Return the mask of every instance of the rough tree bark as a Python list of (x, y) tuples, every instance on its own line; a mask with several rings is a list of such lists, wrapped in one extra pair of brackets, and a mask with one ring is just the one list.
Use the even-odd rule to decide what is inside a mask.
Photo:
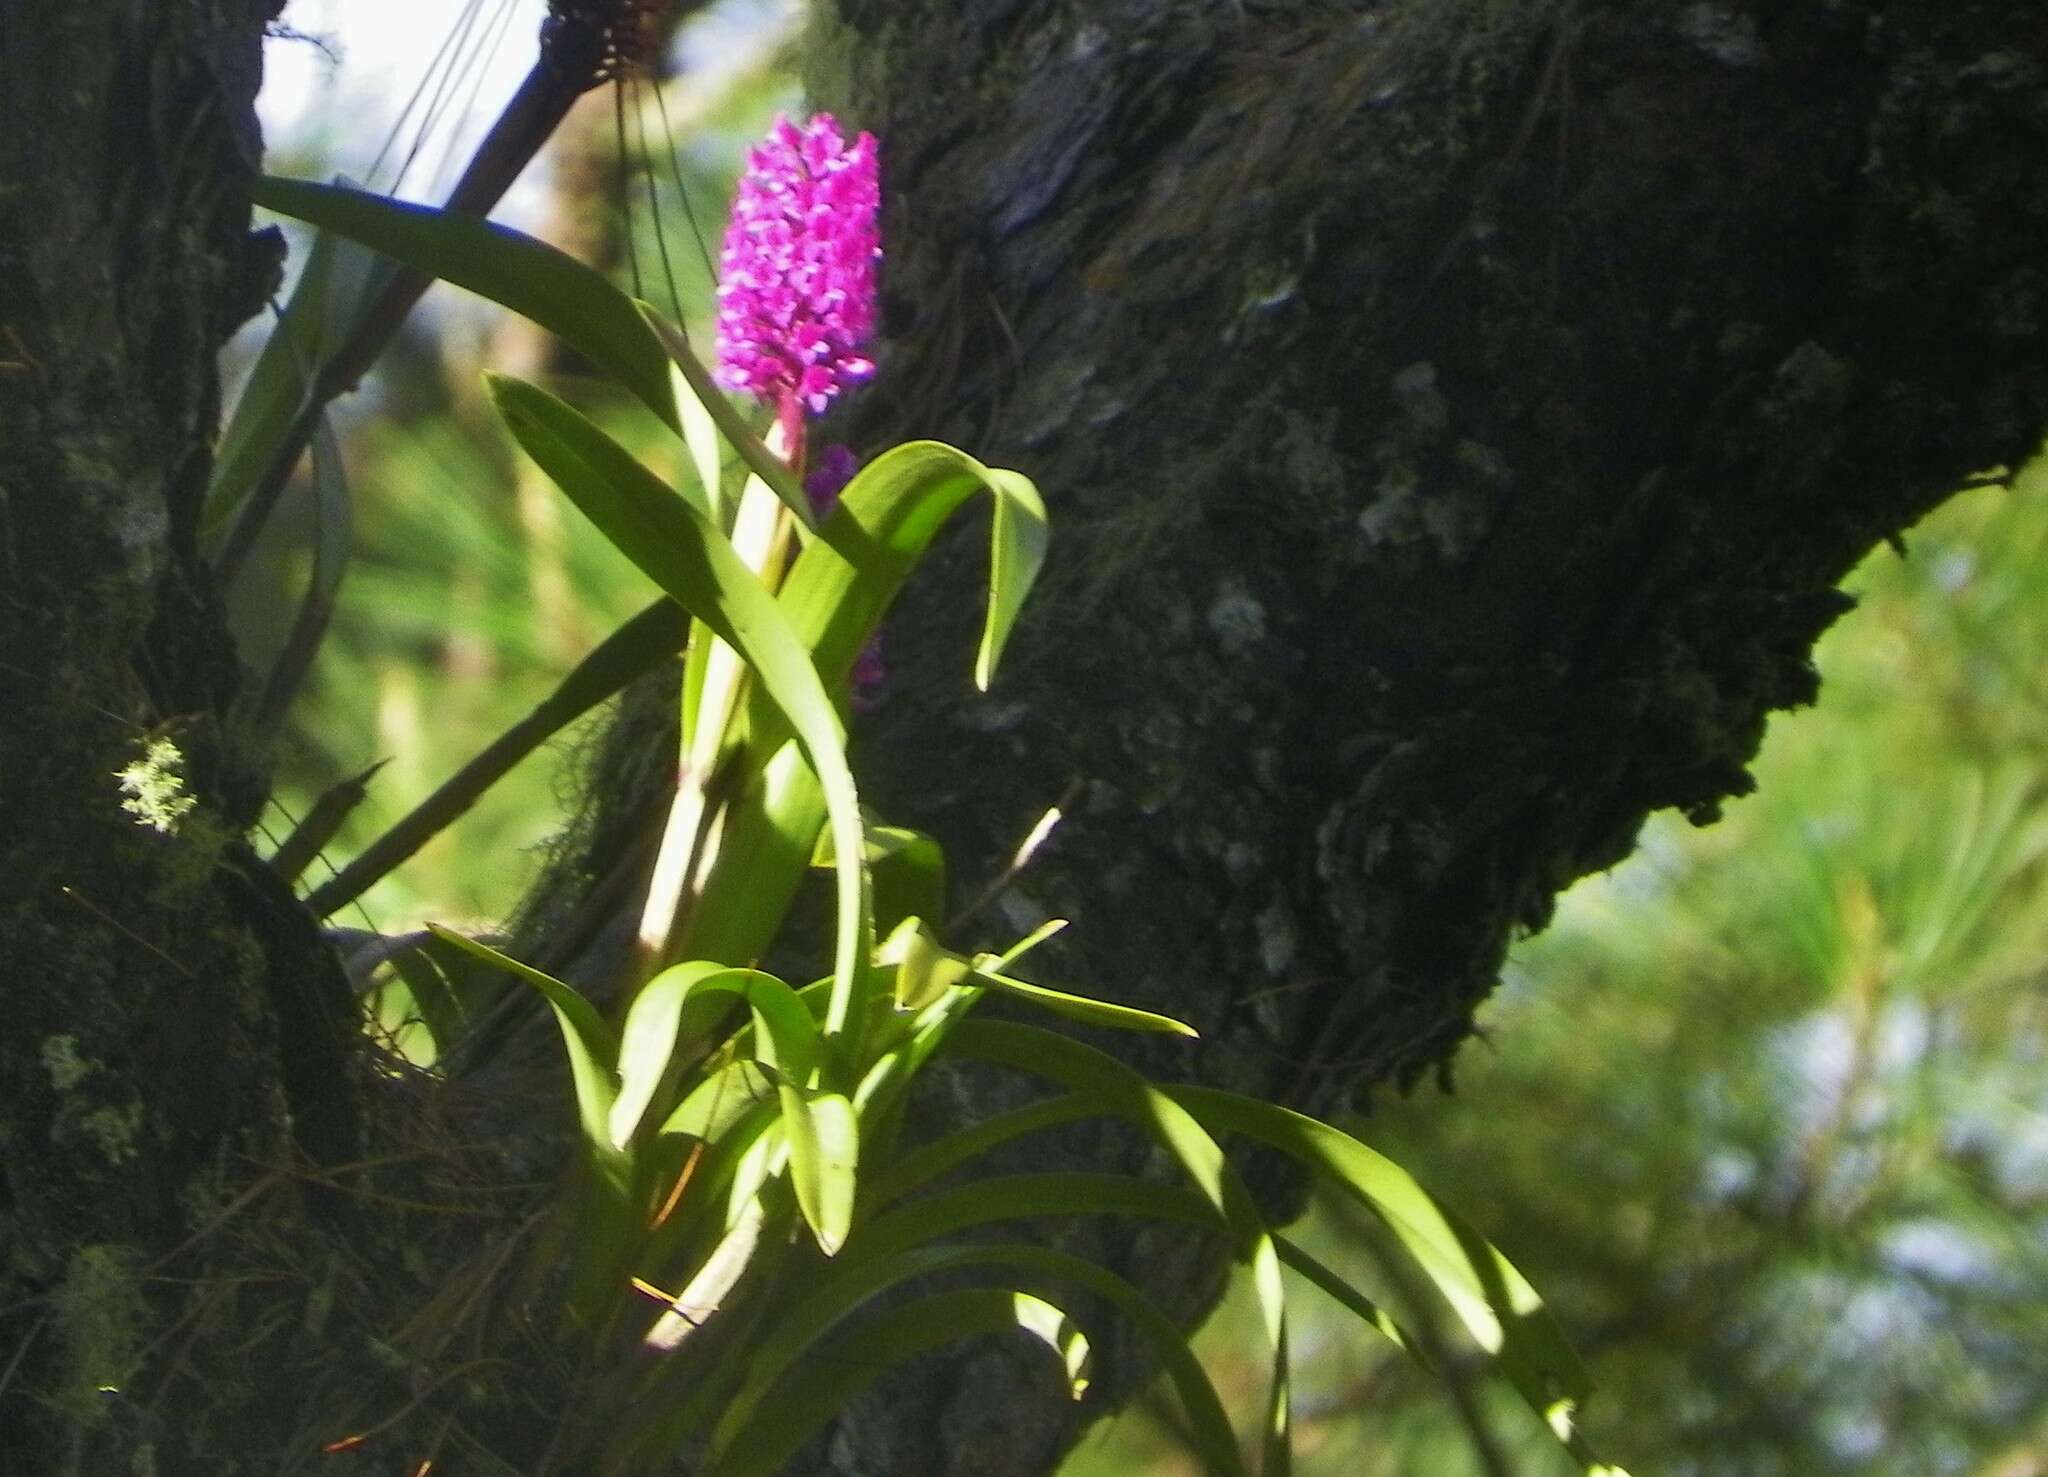
[[(1767, 711), (1812, 699), (1811, 642), (1844, 607), (1836, 579), (1973, 471), (2029, 455), (2048, 422), (2048, 25), (2034, 1), (1678, 1), (838, 0), (811, 47), (817, 96), (884, 138), (890, 255), (884, 372), (842, 429), (860, 447), (937, 434), (1036, 476), (1056, 517), (1050, 576), (992, 699), (964, 695), (975, 546), (958, 538), (891, 627), (889, 699), (861, 737), (870, 799), (943, 838), (970, 893), (1046, 803), (1069, 802), (1056, 843), (976, 926), (995, 936), (1054, 912), (1077, 918), (1056, 974), (1196, 1021), (1206, 1043), (1145, 1065), (1315, 1105), (1446, 1067), (1515, 930), (1539, 926), (1563, 884), (1625, 855), (1645, 814), (1674, 805), (1701, 819), (1740, 790)], [(366, 1426), (416, 1396), (431, 1429), (471, 1351), (392, 1355), (378, 1319), (448, 1281), (394, 1210), (293, 1194), (290, 1165), (351, 1157), (360, 1132), (329, 1022), (338, 975), (236, 840), (262, 800), (261, 768), (235, 730), (234, 660), (191, 546), (221, 336), (261, 298), (268, 266), (244, 233), (257, 0), (0, 9), (0, 615), (8, 1028), (0, 1037), (0, 1461), (38, 1470), (197, 1470), (288, 1471), (317, 1458), (297, 1434), (317, 1399)], [(805, 1458), (814, 1472), (1042, 1473), (1073, 1434), (1075, 1415), (1006, 1348), (976, 1346), (865, 1404)], [(172, 719), (201, 808), (174, 840), (137, 827), (111, 786), (142, 730)], [(554, 896), (609, 868), (647, 808), (623, 775), (661, 770), (658, 726), (613, 746), (583, 850), (564, 857)], [(1192, 1305), (1215, 1278), (1210, 1251), (1094, 1232), (1081, 1246)], [(231, 1283), (185, 1244), (220, 1227), (267, 1282)], [(341, 1216), (357, 1249), (412, 1250), (404, 1278), (378, 1283), (331, 1238)], [(391, 1398), (312, 1371), (390, 1354)], [(1011, 1087), (959, 1078), (931, 1111), (976, 1113)], [(1125, 1143), (1071, 1137), (1046, 1153), (1129, 1168)], [(1120, 1389), (1130, 1368), (1108, 1347), (1098, 1388)]]
[[(219, 1216), (260, 1167), (356, 1156), (358, 1133), (345, 1053), (352, 1001), (312, 922), (242, 841), (266, 797), (262, 760), (238, 729), (239, 673), (214, 590), (196, 555), (195, 530), (218, 408), (217, 350), (273, 289), (282, 248), (274, 235), (250, 235), (246, 185), (261, 152), (253, 110), (267, 0), (49, 6), (17, 2), (0, 7), (0, 737), (0, 945), (7, 1009), (0, 1058), (0, 1467), (25, 1473), (145, 1471), (156, 1446), (236, 1451), (310, 1350), (290, 1354), (262, 1289), (211, 1288), (204, 1300), (155, 1277), (167, 1253)], [(115, 776), (167, 736), (191, 811), (162, 832), (123, 810)], [(207, 1402), (164, 1400), (179, 1368), (208, 1381)]]

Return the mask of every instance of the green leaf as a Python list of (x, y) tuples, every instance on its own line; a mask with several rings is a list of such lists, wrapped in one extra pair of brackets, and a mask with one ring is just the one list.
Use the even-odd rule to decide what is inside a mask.
[(597, 1164), (615, 1183), (623, 1182), (627, 1162), (612, 1143), (607, 1125), (616, 1094), (617, 1042), (596, 1008), (572, 987), (497, 950), (431, 921), (425, 927), (442, 941), (510, 973), (536, 988), (554, 1011), (567, 1050), (582, 1131)]
[(715, 1314), (755, 1258), (768, 1217), (764, 1203), (765, 1185), (744, 1201), (716, 1247), (643, 1338), (643, 1347), (660, 1351), (672, 1351)]
[(825, 1256), (836, 1254), (849, 1235), (855, 1198), (859, 1129), (852, 1105), (844, 1095), (783, 1083), (779, 1089), (790, 1152), (790, 1170), (799, 1208)]
[[(1069, 920), (1062, 918), (1052, 918), (1043, 923), (998, 955), (994, 956), (993, 963), (996, 969), (1006, 969), (1029, 952), (1047, 940), (1065, 930), (1069, 925)], [(1057, 817), (1057, 809), (1046, 813), (1051, 817)], [(1041, 828), (1047, 823), (1041, 821)]]
[(798, 1082), (807, 1079), (817, 1060), (817, 1032), (810, 1014), (785, 982), (767, 973), (705, 961), (689, 961), (662, 971), (636, 994), (622, 1026), (619, 1055), (619, 1091), (610, 1116), (610, 1139), (616, 1147), (625, 1148), (638, 1128), (672, 1062), (686, 1005), (692, 1000), (717, 995), (737, 996), (748, 1003), (771, 1049), (765, 1060)]
[[(877, 936), (886, 937), (908, 917), (935, 918), (945, 913), (947, 877), (944, 853), (938, 842), (922, 831), (880, 823), (871, 816), (867, 819), (865, 860), (868, 868)], [(821, 831), (810, 862), (813, 867), (831, 868), (836, 860), (829, 832)]]
[(941, 526), (962, 503), (979, 491), (991, 495), (996, 510), (991, 527), (991, 590), (977, 657), (976, 682), (986, 688), (1045, 557), (1046, 525), (1043, 504), (1030, 480), (1015, 472), (988, 467), (954, 447), (932, 441), (914, 441), (887, 450), (859, 471), (841, 494), (818, 539), (802, 551), (786, 578), (780, 597), (799, 636), (815, 649), (819, 669), (833, 682), (842, 681), (888, 605)]
[(1216, 1143), (1186, 1107), (1135, 1070), (1103, 1052), (1043, 1029), (969, 1018), (954, 1028), (948, 1045), (963, 1054), (1059, 1082), (1150, 1133), (1172, 1153), (1228, 1226), (1238, 1260), (1249, 1268), (1274, 1368), (1262, 1429), (1266, 1473), (1284, 1473), (1290, 1461), (1288, 1392), (1286, 1386), (1286, 1308), (1277, 1248), (1246, 1188)]
[(1397, 1165), (1336, 1128), (1273, 1104), (1206, 1087), (1174, 1086), (1165, 1091), (1213, 1131), (1239, 1133), (1290, 1155), (1359, 1200), (1388, 1228), (1533, 1411), (1584, 1461), (1593, 1462), (1571, 1424), (1576, 1408), (1591, 1388), (1587, 1371), (1531, 1285), (1498, 1250), (1461, 1223)]
[[(800, 641), (809, 648), (829, 690), (843, 693), (853, 662), (909, 573), (953, 510), (979, 491), (1015, 503), (1014, 516), (997, 520), (991, 564), (1004, 570), (1001, 597), (992, 597), (982, 639), (984, 677), (993, 666), (1042, 559), (1030, 536), (1037, 496), (1017, 474), (1000, 475), (964, 453), (936, 442), (914, 442), (885, 452), (857, 474), (826, 519), (820, 537), (801, 550), (777, 597)], [(737, 863), (713, 874), (677, 945), (683, 953), (699, 957), (753, 959), (766, 951), (794, 896), (826, 813), (824, 797), (798, 756), (784, 749), (744, 780), (729, 810), (721, 850)], [(776, 732), (772, 704), (757, 696), (749, 705), (748, 730), (765, 749)]]
[(1082, 1119), (1110, 1114), (1098, 1099), (1086, 1093), (1076, 1092), (1042, 1100), (988, 1118), (968, 1128), (957, 1130), (904, 1156), (870, 1177), (867, 1188), (871, 1209), (884, 1206), (926, 1183), (1012, 1139)]
[(859, 801), (845, 755), (843, 729), (817, 669), (773, 599), (702, 512), (680, 498), (580, 413), (537, 387), (506, 377), (486, 378), (495, 403), (521, 445), (607, 537), (665, 591), (746, 659), (760, 687), (796, 734), (820, 785), (838, 851), (838, 915), (833, 998), (824, 1023), (827, 1036), (847, 1035), (847, 1061), (855, 1058), (866, 1011), (855, 1007), (868, 952), (869, 928)]
[(309, 583), (291, 630), (268, 675), (254, 720), (255, 729), (267, 736), (276, 735), (317, 654), (329, 624), (338, 590), (350, 560), (352, 535), (352, 503), (343, 459), (328, 416), (323, 412), (315, 419), (310, 438), (311, 482), (315, 516), (311, 538), (312, 568)]
[[(726, 506), (723, 485), (723, 459), (715, 419), (670, 355), (671, 390), (678, 408), (681, 432), (703, 499), (702, 505), (713, 522), (722, 529), (729, 526), (730, 509)], [(642, 303), (643, 318), (649, 312)]]
[(392, 954), (388, 963), (401, 982), (410, 1004), (433, 1044), (432, 1057), (425, 1059), (409, 1050), (403, 1054), (417, 1065), (432, 1066), (443, 1062), (452, 1046), (466, 1031), (470, 1023), (457, 995), (439, 968), (425, 952), (417, 949), (404, 949)]
[(320, 368), (390, 273), (389, 263), (332, 231), (316, 232), (291, 297), (268, 337), (221, 436), (201, 517), (201, 536), (211, 545), (246, 500), (288, 432), (316, 396)]
[(952, 1028), (984, 993), (976, 988), (958, 988), (932, 1002), (903, 1025), (901, 1039), (881, 1046), (856, 1091), (853, 1102), (862, 1124), (863, 1139), (870, 1162), (886, 1163), (894, 1157), (894, 1146), (911, 1082), (942, 1044)]
[(1016, 1324), (1034, 1335), (1060, 1356), (1068, 1378), (1069, 1399), (1080, 1400), (1089, 1384), (1086, 1373), (1092, 1351), (1085, 1333), (1058, 1307), (1031, 1294), (1020, 1291), (1012, 1294)]
[(1017, 472), (993, 468), (986, 474), (995, 498), (992, 534), (989, 606), (976, 661), (975, 682), (985, 692), (991, 684), (1000, 655), (1044, 560), (1049, 536), (1045, 508), (1034, 484)]
[(1017, 979), (989, 967), (973, 969), (973, 978), (998, 990), (1029, 1002), (1052, 1013), (1084, 1024), (1103, 1028), (1161, 1033), (1197, 1038), (1199, 1034), (1194, 1028), (1173, 1018), (1136, 1008), (1056, 990)]
[(707, 1141), (716, 1141), (759, 1103), (776, 1095), (776, 1080), (753, 1059), (743, 1059), (714, 1070), (688, 1092), (659, 1127), (658, 1136), (682, 1135)]
[(562, 728), (680, 650), (690, 619), (671, 599), (657, 598), (592, 651), (547, 698), (493, 741), (326, 882), (313, 889), (306, 899), (308, 908), (319, 918), (332, 915), (409, 857), (471, 807), (483, 793)]
[(684, 332), (644, 301), (636, 306), (699, 410), (712, 422), (726, 441), (734, 447), (750, 470), (789, 509), (806, 535), (816, 530), (816, 516), (808, 496), (792, 469), (756, 436), (716, 386), (708, 370), (696, 356)]
[(1284, 1235), (1276, 1234), (1275, 1241), (1283, 1265), (1295, 1271), (1396, 1345), (1427, 1373), (1435, 1374), (1435, 1370), (1418, 1342), (1397, 1321), (1340, 1275)]
[[(765, 1477), (781, 1469), (817, 1428), (884, 1373), (923, 1352), (970, 1336), (1021, 1327), (1040, 1334), (1042, 1319), (1020, 1317), (1020, 1294), (992, 1289), (969, 1289), (934, 1294), (891, 1311), (862, 1328), (858, 1342), (823, 1356), (779, 1395), (774, 1409), (748, 1425), (721, 1448), (716, 1448), (707, 1470), (719, 1477)], [(1053, 1353), (1065, 1364), (1064, 1351), (1054, 1346)]]
[(631, 300), (600, 273), (539, 240), (489, 221), (340, 187), (264, 175), (250, 187), (254, 203), (346, 236), (415, 268), (497, 302), (557, 335), (623, 384), (672, 428), (682, 429), (670, 385), (669, 358)]
[(868, 1219), (848, 1242), (844, 1254), (850, 1259), (894, 1254), (977, 1225), (1051, 1215), (1109, 1214), (1210, 1226), (1220, 1223), (1215, 1210), (1202, 1196), (1188, 1189), (1117, 1174), (1077, 1172), (1052, 1172), (998, 1176), (949, 1187)]
[(942, 947), (917, 916), (904, 917), (875, 953), (876, 963), (894, 970), (894, 998), (899, 1010), (920, 1011), (966, 980), (972, 969), (967, 961)]
[(693, 1091), (664, 1124), (661, 1134), (641, 1151), (650, 1162), (659, 1162), (659, 1174), (650, 1177), (651, 1210), (668, 1212), (647, 1230), (641, 1266), (666, 1273), (679, 1268), (692, 1273), (729, 1228), (733, 1211), (762, 1189), (786, 1161), (787, 1151), (775, 1083), (763, 1074), (759, 1084), (745, 1072), (733, 1072), (722, 1098), (715, 1089), (707, 1099)]
[[(852, 1394), (893, 1362), (955, 1338), (1014, 1323), (1013, 1291), (984, 1289), (973, 1294), (1006, 1315), (994, 1324), (968, 1323), (961, 1310), (974, 1305), (946, 1301), (964, 1294), (943, 1293), (858, 1324), (839, 1345), (804, 1358), (826, 1333), (881, 1294), (916, 1278), (975, 1267), (1019, 1268), (1093, 1292), (1118, 1307), (1158, 1354), (1189, 1414), (1192, 1436), (1207, 1471), (1226, 1477), (1244, 1471), (1228, 1419), (1184, 1332), (1149, 1299), (1123, 1279), (1082, 1258), (1034, 1245), (982, 1244), (919, 1249), (836, 1264), (798, 1304), (783, 1314), (753, 1354), (746, 1384), (726, 1405), (713, 1438), (713, 1471), (741, 1473), (770, 1472)], [(907, 1324), (925, 1335), (913, 1348), (899, 1345), (897, 1335), (910, 1308), (935, 1307), (935, 1316), (911, 1318)]]

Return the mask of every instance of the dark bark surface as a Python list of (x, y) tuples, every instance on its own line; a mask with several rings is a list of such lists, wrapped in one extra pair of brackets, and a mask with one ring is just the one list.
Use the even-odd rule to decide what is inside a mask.
[[(995, 940), (1057, 913), (1078, 920), (1045, 976), (1190, 1018), (1206, 1040), (1143, 1065), (1320, 1107), (1448, 1064), (1516, 929), (1540, 926), (1559, 887), (1626, 854), (1644, 814), (1738, 794), (1767, 712), (1812, 698), (1811, 642), (1844, 607), (1835, 580), (1973, 471), (2030, 454), (2048, 422), (2048, 22), (2032, 0), (1945, 5), (1444, 0), (1318, 5), (1232, 0), (839, 0), (812, 48), (818, 99), (883, 137), (890, 254), (883, 373), (841, 429), (863, 449), (934, 434), (1037, 478), (1056, 520), (1047, 579), (993, 696), (966, 692), (981, 545), (963, 529), (894, 619), (887, 702), (860, 735), (869, 799), (943, 838), (969, 896), (1048, 803), (1069, 813), (1051, 848), (972, 927)], [(434, 1343), (432, 1313), (489, 1303), (458, 1246), (356, 1202), (345, 1256), (284, 1169), (352, 1154), (358, 1131), (327, 1032), (336, 968), (238, 842), (263, 798), (261, 765), (237, 733), (235, 661), (193, 549), (219, 342), (268, 290), (268, 261), (246, 233), (259, 0), (72, 6), (0, 3), (0, 941), (9, 1014), (0, 1049), (0, 1469), (284, 1472), (324, 1461), (301, 1428), (337, 1437), (399, 1412), (424, 1432), (478, 1386), (474, 1359), (519, 1358), (501, 1324)], [(979, 1344), (888, 1387), (807, 1454), (805, 1471), (992, 1474), (1048, 1471), (1076, 1418), (1026, 1352)], [(615, 870), (651, 812), (666, 743), (658, 722), (619, 730), (584, 849), (564, 857), (552, 898)], [(1089, 1227), (1058, 1234), (1192, 1312), (1220, 1272), (1209, 1249)], [(112, 777), (167, 722), (201, 807), (169, 838), (122, 812)], [(1015, 1084), (949, 1075), (927, 1109), (950, 1119), (1014, 1100)], [(1123, 1140), (1074, 1136), (1030, 1151), (1073, 1167), (1136, 1168)], [(484, 1391), (547, 1389), (560, 1372), (496, 1365)], [(1122, 1390), (1133, 1366), (1100, 1343), (1097, 1389)]]
[[(241, 841), (266, 795), (261, 761), (235, 727), (237, 664), (194, 541), (217, 412), (216, 351), (274, 288), (278, 242), (250, 235), (246, 185), (260, 152), (252, 107), (269, 4), (253, 0), (75, 6), (0, 4), (0, 717), (0, 1252), (0, 1469), (24, 1473), (140, 1471), (193, 1445), (231, 1454), (263, 1427), (231, 1424), (280, 1393), (263, 1362), (265, 1297), (174, 1285), (167, 1253), (215, 1222), (256, 1167), (357, 1154), (357, 1128), (343, 1070), (346, 986), (308, 917)], [(183, 792), (197, 804), (165, 834), (124, 810), (116, 776), (161, 736), (175, 742)], [(220, 1315), (247, 1320), (210, 1344), (194, 1332)]]

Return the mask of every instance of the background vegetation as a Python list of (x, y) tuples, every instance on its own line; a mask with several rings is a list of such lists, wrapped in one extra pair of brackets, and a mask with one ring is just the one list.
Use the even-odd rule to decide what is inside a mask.
[[(1551, 930), (1523, 945), (1482, 1021), (1494, 1038), (1462, 1056), (1456, 1093), (1383, 1104), (1362, 1131), (1470, 1217), (1543, 1287), (1595, 1365), (1604, 1393), (1588, 1417), (1604, 1444), (1637, 1472), (1974, 1474), (2002, 1477), (2048, 1472), (2048, 911), (2048, 471), (1957, 500), (1850, 582), (1862, 604), (1824, 643), (1822, 706), (1778, 721), (1755, 771), (1761, 790), (1706, 831), (1660, 817), (1630, 863), (1569, 893)], [(338, 863), (514, 718), (644, 597), (622, 562), (514, 457), (475, 392), (477, 366), (545, 353), (493, 318), (442, 311), (425, 319), (345, 436), (357, 527), (354, 559), (320, 664), (293, 714), (279, 785), (290, 810), (379, 759), (389, 760), (332, 850)], [(1306, 1472), (1543, 1472), (1553, 1456), (1495, 1390), (1453, 1401), (1347, 1334), (1305, 1295), (1297, 1381)], [(390, 933), (426, 917), (472, 923), (505, 915), (562, 808), (554, 761), (543, 755), (364, 901), (361, 921)], [(671, 92), (689, 119), (675, 180), (659, 164), (664, 218), (676, 222), (681, 188), (714, 230), (742, 145), (793, 90), (766, 45), (734, 82), (685, 77)], [(282, 517), (239, 594), (244, 651), (259, 668), (276, 645), (305, 572), (293, 516)], [(547, 216), (594, 233), (623, 273), (660, 260), (644, 203), (624, 233), (607, 183), (558, 167)], [(1069, 1472), (1185, 1471), (1164, 1402), (1130, 1413), (1076, 1454)], [(1318, 1209), (1318, 1251), (1401, 1303), (1365, 1228)], [(680, 289), (701, 319), (707, 279), (686, 229), (668, 232)], [(1223, 1367), (1252, 1342), (1237, 1302), (1212, 1322), (1204, 1353)], [(591, 109), (584, 136), (615, 147), (608, 96)], [(320, 173), (304, 155), (279, 167)]]

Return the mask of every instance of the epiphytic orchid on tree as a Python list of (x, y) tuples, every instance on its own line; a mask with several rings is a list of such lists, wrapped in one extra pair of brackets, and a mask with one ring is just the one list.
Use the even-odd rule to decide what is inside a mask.
[[(643, 1472), (688, 1448), (719, 1474), (775, 1471), (828, 1415), (889, 1366), (968, 1333), (1020, 1327), (1043, 1340), (1082, 1399), (1091, 1338), (1067, 1307), (1109, 1308), (1145, 1341), (1175, 1384), (1205, 1468), (1220, 1473), (1288, 1470), (1286, 1265), (1413, 1353), (1397, 1321), (1266, 1224), (1217, 1139), (1235, 1133), (1288, 1153), (1375, 1213), (1502, 1373), (1589, 1473), (1602, 1468), (1572, 1426), (1586, 1375), (1526, 1281), (1393, 1164), (1335, 1128), (1269, 1103), (1203, 1088), (1158, 1086), (1106, 1053), (1051, 1030), (971, 1018), (991, 991), (1092, 1027), (1195, 1034), (1167, 1017), (1026, 982), (1011, 969), (1058, 921), (1000, 952), (956, 953), (937, 934), (947, 910), (944, 858), (932, 838), (875, 822), (861, 811), (843, 740), (856, 668), (892, 598), (950, 512), (978, 492), (994, 502), (988, 606), (975, 680), (986, 688), (1046, 551), (1045, 511), (1030, 480), (933, 441), (893, 446), (858, 466), (842, 448), (818, 456), (815, 503), (805, 492), (805, 421), (870, 374), (877, 240), (876, 142), (820, 116), (801, 126), (782, 119), (751, 156), (724, 246), (716, 372), (698, 361), (682, 329), (552, 248), (499, 226), (335, 188), (265, 179), (256, 198), (504, 303), (566, 339), (614, 376), (685, 440), (696, 481), (674, 487), (546, 389), (493, 375), (490, 393), (519, 443), (688, 620), (677, 783), (629, 977), (605, 1011), (572, 985), (444, 928), (438, 958), (480, 958), (538, 990), (559, 1020), (583, 1150), (583, 1171), (557, 1207), (574, 1229), (561, 1328), (596, 1357), (585, 1470)], [(1250, 1463), (1181, 1328), (1123, 1278), (1033, 1240), (956, 1239), (967, 1228), (1075, 1213), (1159, 1218), (1220, 1231), (1252, 1278), (1274, 1367)], [(1088, 1116), (1121, 1118), (1158, 1143), (1184, 1183), (1066, 1172), (950, 1180), (947, 1173), (1015, 1137)], [(1054, 1093), (998, 1118), (901, 1144), (909, 1087), (940, 1053), (1047, 1081)], [(765, 970), (803, 876), (815, 866), (833, 873), (837, 911), (831, 972), (799, 987)], [(718, 386), (767, 402), (770, 434), (760, 438)], [(731, 504), (722, 493), (723, 444), (735, 448), (750, 475)], [(584, 699), (603, 683), (580, 667), (563, 685)], [(660, 655), (662, 637), (641, 632), (618, 649)], [(632, 665), (614, 652), (603, 681)]]

